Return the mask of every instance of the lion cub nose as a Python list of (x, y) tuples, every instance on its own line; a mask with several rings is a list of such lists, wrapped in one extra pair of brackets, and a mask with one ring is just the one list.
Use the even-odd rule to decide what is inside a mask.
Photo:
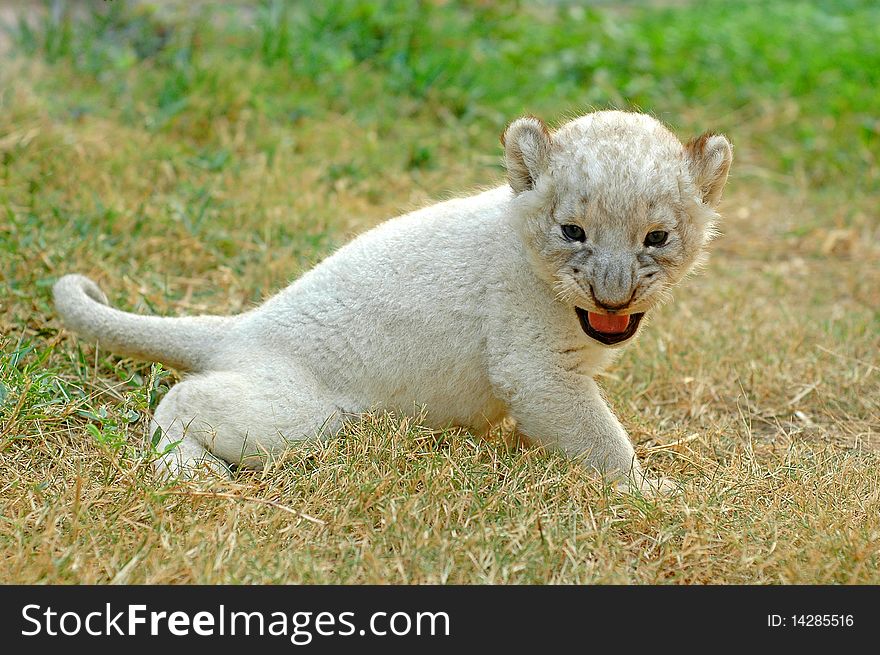
[(610, 304), (596, 299), (596, 305), (601, 308), (611, 312), (619, 311), (625, 309), (629, 304), (629, 300), (623, 303), (615, 304)]
[(631, 302), (635, 294), (635, 285), (634, 262), (628, 253), (616, 251), (610, 248), (599, 248), (595, 254), (592, 267), (585, 276), (589, 282), (592, 298), (598, 307), (610, 312), (615, 312), (625, 309)]
[(614, 312), (622, 310), (628, 307), (631, 302), (634, 295), (634, 290), (621, 288), (610, 291), (606, 289), (596, 289), (591, 283), (590, 287), (594, 302), (598, 307), (610, 312)]

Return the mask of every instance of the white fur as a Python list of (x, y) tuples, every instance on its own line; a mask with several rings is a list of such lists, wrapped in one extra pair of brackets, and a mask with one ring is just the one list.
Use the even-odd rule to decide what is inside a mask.
[[(708, 157), (682, 146), (664, 127), (646, 115), (602, 111), (575, 120), (551, 134), (537, 118), (520, 119), (507, 129), (504, 140), (510, 184), (466, 198), (450, 200), (388, 221), (357, 238), (256, 309), (234, 317), (157, 318), (133, 316), (106, 306), (106, 299), (92, 282), (75, 274), (62, 278), (55, 287), (56, 308), (71, 328), (120, 353), (166, 362), (190, 372), (159, 404), (150, 429), (162, 428), (160, 448), (169, 447), (159, 466), (176, 475), (204, 461), (221, 470), (221, 461), (256, 467), (294, 441), (331, 435), (363, 412), (382, 408), (410, 414), (423, 409), (428, 426), (464, 426), (479, 432), (510, 416), (528, 439), (565, 453), (613, 479), (643, 480), (627, 434), (602, 397), (594, 376), (613, 359), (615, 349), (592, 340), (582, 329), (573, 307), (600, 311), (584, 288), (610, 295), (633, 292), (631, 306), (619, 313), (648, 311), (697, 262), (715, 217), (714, 204), (726, 179), (730, 150), (713, 141)], [(670, 230), (669, 258), (659, 263), (644, 254), (644, 233), (659, 226)], [(560, 237), (559, 224), (577, 221), (587, 233), (587, 242), (573, 244)]]

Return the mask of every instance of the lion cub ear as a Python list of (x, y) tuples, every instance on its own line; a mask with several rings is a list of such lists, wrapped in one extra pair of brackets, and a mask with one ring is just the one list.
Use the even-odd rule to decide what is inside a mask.
[(714, 208), (720, 201), (732, 161), (732, 146), (724, 136), (708, 132), (700, 136), (690, 140), (685, 147), (689, 170), (700, 192), (703, 203)]
[(501, 137), (501, 141), (504, 148), (504, 157), (509, 183), (515, 193), (520, 193), (534, 188), (537, 179), (547, 168), (550, 150), (552, 142), (550, 133), (546, 125), (540, 118), (525, 116), (514, 121), (506, 128)]

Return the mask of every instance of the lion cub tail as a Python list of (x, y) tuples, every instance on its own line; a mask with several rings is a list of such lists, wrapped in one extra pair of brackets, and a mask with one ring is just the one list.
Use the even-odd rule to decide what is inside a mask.
[(93, 281), (81, 275), (66, 275), (56, 282), (53, 291), (55, 305), (66, 326), (83, 337), (99, 343), (101, 347), (123, 355), (149, 361), (158, 361), (183, 371), (202, 371), (210, 356), (233, 322), (235, 317), (203, 316), (174, 318), (166, 317), (142, 316), (124, 312), (108, 306), (108, 299)]

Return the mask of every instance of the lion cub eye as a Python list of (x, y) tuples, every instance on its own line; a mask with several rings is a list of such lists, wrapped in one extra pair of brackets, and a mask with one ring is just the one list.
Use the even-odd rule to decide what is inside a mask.
[(581, 242), (585, 241), (585, 231), (580, 227), (573, 224), (565, 224), (560, 227), (565, 238), (571, 241), (577, 241)]
[(664, 231), (652, 231), (647, 234), (644, 241), (644, 245), (647, 247), (659, 247), (665, 244), (668, 238), (668, 232)]

